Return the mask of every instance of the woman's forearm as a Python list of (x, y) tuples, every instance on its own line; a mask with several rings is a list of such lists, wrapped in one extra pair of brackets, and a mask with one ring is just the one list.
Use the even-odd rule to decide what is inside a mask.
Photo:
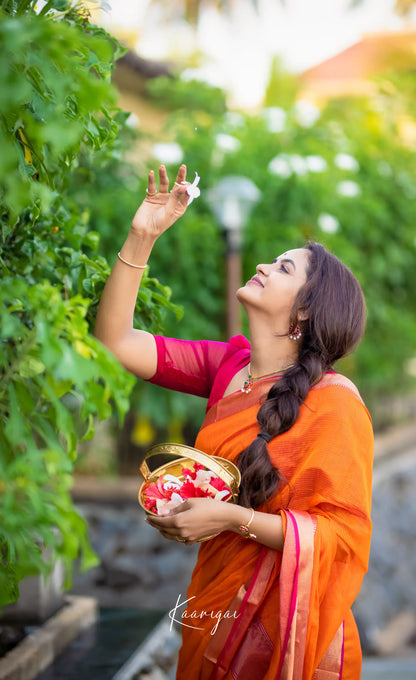
[[(280, 515), (273, 514), (255, 511), (249, 527), (250, 534), (255, 534), (253, 538), (247, 540), (254, 540), (270, 548), (281, 551), (284, 544), (283, 523)], [(230, 529), (237, 533), (241, 533), (240, 526), (245, 526), (250, 519), (252, 513), (250, 509), (235, 505), (227, 504), (229, 507)]]
[(112, 272), (105, 286), (98, 310), (94, 332), (96, 337), (114, 354), (125, 368), (140, 378), (147, 379), (155, 374), (157, 363), (157, 354), (155, 341), (152, 335), (145, 331), (133, 329), (134, 311), (138, 292), (144, 269), (156, 240), (185, 212), (188, 202), (186, 175), (186, 166), (182, 165), (179, 169), (175, 184), (169, 193), (169, 182), (164, 165), (159, 167), (159, 190), (157, 187), (153, 170), (149, 174), (146, 196), (133, 217), (131, 229), (116, 261)]
[[(246, 540), (253, 540), (275, 550), (283, 551), (284, 539), (282, 517), (278, 514), (271, 514), (257, 511), (253, 513), (251, 509), (229, 503), (202, 498), (190, 498), (172, 510), (168, 514), (152, 515), (147, 515), (147, 522), (158, 530), (167, 538), (173, 540), (182, 540), (188, 544), (192, 544), (208, 536), (217, 534), (223, 531), (232, 531), (241, 535), (241, 526), (246, 526), (250, 521), (249, 533), (255, 535)], [(251, 514), (254, 518), (250, 523)]]
[[(126, 264), (117, 258), (111, 274), (104, 288), (98, 309), (94, 333), (96, 337), (112, 351), (116, 353), (119, 347), (133, 330), (133, 319), (136, 300), (144, 269), (137, 269)], [(121, 257), (129, 263), (142, 266), (147, 264), (155, 239), (148, 235), (138, 235), (131, 230), (120, 251)]]

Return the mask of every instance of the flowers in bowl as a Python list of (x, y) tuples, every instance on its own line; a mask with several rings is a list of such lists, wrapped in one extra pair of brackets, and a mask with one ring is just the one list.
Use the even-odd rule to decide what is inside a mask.
[(213, 472), (207, 469), (201, 464), (194, 462), (192, 468), (182, 468), (180, 477), (170, 474), (160, 475), (157, 481), (146, 485), (143, 491), (143, 503), (146, 510), (155, 514), (172, 509), (189, 498), (200, 497), (212, 498), (215, 500), (228, 501), (232, 495), (230, 489), (224, 481)]

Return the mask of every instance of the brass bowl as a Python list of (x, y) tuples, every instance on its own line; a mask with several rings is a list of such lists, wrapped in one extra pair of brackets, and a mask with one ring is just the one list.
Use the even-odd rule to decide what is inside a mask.
[[(230, 488), (231, 496), (226, 502), (236, 503), (238, 499), (239, 485), (241, 481), (240, 471), (231, 461), (215, 456), (210, 456), (195, 448), (181, 444), (169, 443), (154, 445), (147, 453), (140, 467), (140, 472), (144, 479), (138, 491), (138, 501), (142, 508), (149, 514), (157, 515), (158, 514), (146, 508), (144, 499), (146, 488), (151, 484), (157, 482), (160, 476), (171, 474), (184, 481), (185, 477), (182, 474), (182, 468), (191, 467), (196, 462), (203, 465), (206, 469), (216, 474)], [(176, 457), (172, 460), (167, 462), (151, 471), (147, 463), (150, 458), (162, 454)]]

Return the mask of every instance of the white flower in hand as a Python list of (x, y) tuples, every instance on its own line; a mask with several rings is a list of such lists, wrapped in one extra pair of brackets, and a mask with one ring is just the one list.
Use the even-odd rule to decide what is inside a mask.
[(187, 188), (186, 191), (189, 196), (188, 202), (187, 205), (189, 206), (192, 202), (194, 199), (199, 197), (201, 192), (197, 185), (198, 185), (200, 178), (197, 172), (195, 172), (195, 178), (192, 184), (191, 184), (187, 182), (183, 182), (183, 184), (187, 184)]

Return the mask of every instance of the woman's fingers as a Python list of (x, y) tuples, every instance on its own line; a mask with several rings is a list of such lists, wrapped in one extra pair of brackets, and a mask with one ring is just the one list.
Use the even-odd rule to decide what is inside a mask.
[(179, 184), (186, 180), (186, 173), (187, 169), (185, 164), (182, 164), (179, 169), (178, 172), (176, 179), (176, 183)]
[(148, 179), (148, 183), (147, 194), (149, 195), (153, 195), (157, 193), (157, 189), (155, 179), (154, 172), (152, 169), (149, 173)]
[(169, 186), (169, 182), (165, 166), (161, 165), (159, 168), (159, 193), (168, 193)]
[[(164, 196), (164, 202), (169, 198), (169, 181), (165, 165), (161, 165), (159, 168), (159, 188), (157, 188), (154, 171), (150, 171), (148, 178), (148, 186), (146, 190), (147, 197), (150, 198), (162, 195)], [(186, 165), (184, 164), (180, 166), (177, 175), (176, 180), (171, 193), (175, 199), (175, 202), (183, 203), (185, 207), (187, 205), (188, 197), (186, 193), (185, 183), (186, 177)]]
[(158, 530), (163, 537), (169, 540), (175, 540), (181, 542), (185, 542), (188, 540), (181, 535), (181, 530), (177, 526), (169, 524), (168, 526), (165, 522), (159, 522), (157, 518), (147, 516), (147, 521), (152, 527)]

